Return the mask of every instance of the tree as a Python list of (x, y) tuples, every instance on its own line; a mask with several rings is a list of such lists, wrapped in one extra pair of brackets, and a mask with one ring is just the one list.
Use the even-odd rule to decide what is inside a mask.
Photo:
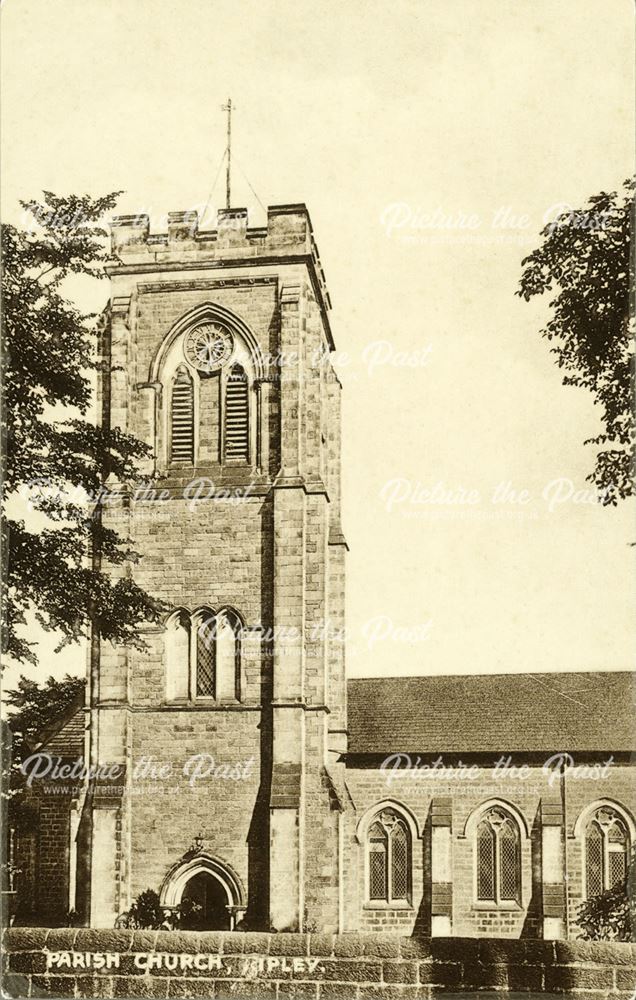
[(77, 701), (85, 686), (85, 679), (67, 675), (59, 682), (51, 676), (42, 685), (21, 675), (16, 689), (5, 691), (4, 700), (12, 711), (8, 720), (12, 741), (11, 763), (16, 769), (31, 752), (33, 746), (42, 736), (43, 732)]
[[(108, 476), (122, 484), (138, 479), (138, 460), (148, 454), (147, 446), (119, 429), (97, 426), (89, 419), (92, 395), (91, 374), (99, 367), (98, 336), (108, 322), (108, 309), (101, 317), (81, 312), (67, 297), (70, 278), (102, 279), (107, 255), (102, 217), (114, 207), (117, 193), (94, 199), (87, 196), (62, 198), (45, 191), (43, 204), (33, 201), (22, 203), (36, 222), (31, 232), (8, 225), (2, 226), (4, 343), (4, 376), (5, 492), (3, 505), (5, 651), (18, 661), (38, 662), (33, 646), (23, 635), (27, 612), (33, 611), (42, 628), (62, 632), (62, 645), (86, 637), (92, 625), (105, 640), (144, 647), (138, 632), (139, 623), (157, 620), (163, 606), (135, 584), (126, 568), (138, 559), (128, 540), (103, 526), (100, 515), (101, 489)], [(6, 503), (24, 487), (37, 490), (30, 502), (47, 520), (41, 532), (7, 516)], [(107, 571), (109, 564), (124, 568), (116, 581)], [(93, 502), (80, 502), (78, 491), (84, 491)]]
[[(10, 831), (19, 831), (19, 835), (39, 829), (39, 812), (30, 801), (25, 776), (20, 766), (45, 735), (48, 727), (60, 720), (72, 705), (80, 703), (86, 680), (67, 674), (60, 682), (50, 676), (45, 683), (40, 684), (23, 676), (19, 679), (17, 689), (4, 692), (4, 699), (11, 710), (7, 721), (2, 723), (3, 744), (7, 749), (2, 758), (2, 828), (5, 834), (2, 850), (2, 886), (13, 917), (17, 910), (24, 915), (33, 913), (33, 883), (28, 878), (23, 882), (21, 877), (24, 873), (14, 855)], [(67, 918), (71, 923), (76, 917), (72, 911)]]
[(626, 875), (622, 882), (585, 902), (579, 908), (577, 920), (582, 930), (583, 939), (592, 940), (633, 941), (636, 928), (636, 853), (633, 849)]
[(622, 192), (602, 192), (590, 198), (585, 208), (562, 213), (542, 230), (543, 244), (521, 262), (523, 269), (518, 294), (527, 301), (534, 296), (557, 290), (551, 302), (552, 316), (540, 334), (551, 342), (558, 366), (564, 370), (563, 384), (583, 387), (591, 391), (602, 412), (603, 432), (585, 442), (598, 447), (594, 468), (587, 479), (595, 485), (602, 503), (612, 505), (633, 493), (634, 423), (634, 373), (633, 324), (630, 320), (630, 246), (634, 180), (626, 180)]

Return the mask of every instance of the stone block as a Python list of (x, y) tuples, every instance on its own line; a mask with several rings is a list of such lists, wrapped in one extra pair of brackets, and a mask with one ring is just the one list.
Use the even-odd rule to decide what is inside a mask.
[(364, 952), (365, 956), (372, 956), (384, 958), (397, 958), (400, 954), (400, 941), (395, 935), (378, 933), (374, 935), (369, 934), (364, 936)]
[(380, 986), (364, 985), (359, 987), (358, 996), (361, 1000), (427, 1000), (430, 995), (430, 991), (428, 987), (413, 985), (384, 984)]
[[(73, 948), (78, 951), (111, 952), (128, 952), (133, 938), (133, 932), (129, 930), (80, 928), (76, 932)], [(50, 949), (49, 941), (46, 946)]]
[(131, 953), (121, 955), (120, 963), (117, 971), (122, 975), (138, 976), (144, 974), (145, 969), (137, 967), (135, 964), (135, 955)]
[(215, 1000), (235, 1000), (235, 998), (240, 998), (240, 1000), (275, 1000), (276, 996), (276, 986), (272, 983), (251, 982), (240, 980), (229, 983), (216, 983)]
[(245, 954), (259, 954), (263, 955), (268, 954), (270, 934), (262, 932), (254, 932), (250, 931), (241, 934), (244, 943), (243, 950)]
[[(230, 955), (243, 954), (245, 945), (245, 936), (240, 933), (228, 933), (220, 936), (218, 952), (222, 950), (223, 954)], [(211, 951), (214, 949), (206, 949)]]
[[(281, 968), (276, 968), (270, 971), (262, 971), (259, 961), (260, 957), (254, 956), (247, 956), (236, 955), (223, 958), (223, 968), (213, 973), (217, 979), (234, 979), (255, 980), (264, 976), (273, 980), (291, 979), (292, 975), (291, 969), (285, 970)], [(280, 961), (273, 957), (272, 961)]]
[(636, 968), (616, 968), (616, 986), (618, 990), (631, 991), (632, 995), (636, 990)]
[(418, 963), (418, 976), (420, 985), (459, 987), (462, 981), (462, 967), (459, 962), (447, 963), (436, 961), (429, 961)]
[(413, 984), (417, 983), (417, 964), (413, 961), (407, 961), (399, 960), (397, 961), (387, 961), (383, 963), (383, 978), (386, 983), (399, 983), (404, 984), (408, 983)]
[(155, 950), (159, 952), (173, 952), (191, 954), (197, 954), (202, 950), (200, 946), (201, 942), (200, 940), (201, 936), (198, 932), (178, 931), (158, 931), (155, 946)]
[(334, 939), (334, 955), (337, 957), (343, 957), (348, 958), (361, 957), (364, 953), (364, 945), (363, 938), (358, 934), (344, 934), (340, 935), (336, 935)]
[[(529, 944), (531, 949), (535, 944), (543, 944), (543, 942), (528, 942), (512, 939), (494, 939), (480, 939), (478, 947), (478, 961), (486, 965), (497, 964), (502, 964), (506, 965), (511, 962), (521, 964), (526, 961)], [(538, 955), (535, 960), (540, 961), (541, 959)]]
[(76, 995), (87, 1000), (92, 1000), (92, 998), (112, 998), (113, 994), (113, 986), (112, 981), (109, 977), (103, 976), (81, 976), (77, 978)]
[(455, 961), (474, 962), (478, 961), (478, 953), (480, 942), (477, 938), (432, 938), (430, 942), (431, 953), (432, 958), (442, 961)]
[(335, 935), (331, 934), (323, 934), (319, 933), (309, 935), (309, 954), (313, 956), (330, 956), (334, 954), (335, 939)]
[(24, 952), (10, 952), (8, 958), (9, 958), (8, 967), (11, 972), (22, 973), (33, 973), (38, 974), (46, 972), (46, 954), (43, 952)]
[(212, 954), (226, 953), (226, 942), (234, 937), (239, 936), (236, 935), (210, 931), (198, 932), (197, 938), (198, 942), (198, 949), (201, 953)]
[(382, 966), (381, 961), (365, 960), (354, 960), (341, 959), (336, 961), (328, 960), (322, 961), (312, 973), (307, 971), (295, 975), (295, 978), (306, 980), (324, 980), (354, 982), (381, 982)]
[(275, 955), (290, 956), (304, 956), (308, 954), (307, 948), (308, 944), (308, 935), (300, 933), (279, 933), (270, 935), (269, 944), (269, 954), (273, 956)]
[(559, 966), (547, 967), (545, 971), (545, 989), (547, 993), (551, 990), (558, 991), (569, 991), (583, 989), (608, 990), (613, 988), (613, 973), (611, 968), (593, 968), (570, 965), (571, 966)]
[(149, 952), (155, 950), (157, 935), (157, 931), (147, 930), (134, 930), (130, 948), (131, 952)]
[(400, 938), (400, 954), (402, 958), (409, 959), (428, 959), (431, 955), (431, 939), (411, 937), (409, 938)]
[(278, 983), (278, 1000), (309, 1000), (316, 1000), (318, 995), (319, 983), (295, 982), (282, 982)]
[(168, 997), (184, 998), (184, 1000), (195, 1000), (195, 998), (207, 998), (210, 1000), (215, 996), (215, 980), (207, 978), (195, 979), (176, 979), (174, 978), (169, 980), (168, 987)]
[(323, 982), (318, 985), (318, 1000), (354, 1000), (357, 995), (355, 988), (349, 983)]
[(130, 978), (116, 977), (113, 981), (113, 997), (130, 998), (142, 997), (143, 998), (163, 998), (167, 997), (168, 984), (168, 979), (154, 976), (146, 976), (141, 978)]
[(30, 978), (19, 974), (8, 972), (2, 976), (2, 987), (4, 996), (17, 1000), (21, 1000), (30, 996)]
[(484, 965), (480, 963), (470, 962), (462, 964), (462, 980), (464, 987), (470, 990), (480, 990), (489, 989), (506, 988), (508, 983), (507, 972), (507, 967), (504, 965)]
[(543, 966), (521, 965), (510, 965), (507, 967), (508, 979), (508, 988), (511, 992), (520, 991), (529, 991), (540, 993), (543, 991), (544, 970)]
[(50, 933), (47, 928), (17, 928), (13, 927), (6, 930), (4, 935), (3, 942), (5, 950), (9, 950), (14, 952), (23, 951), (37, 951), (43, 948), (48, 934)]
[(636, 965), (636, 945), (629, 943), (574, 940), (570, 941), (554, 941), (554, 946), (557, 964), (578, 963), (594, 963), (612, 965)]
[(71, 975), (67, 976), (56, 976), (38, 975), (32, 977), (31, 986), (31, 997), (44, 998), (69, 998), (75, 996), (75, 976)]

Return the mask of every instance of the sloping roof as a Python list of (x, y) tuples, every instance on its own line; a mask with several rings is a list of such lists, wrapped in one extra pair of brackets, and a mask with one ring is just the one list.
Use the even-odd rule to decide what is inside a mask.
[(352, 679), (348, 683), (349, 754), (388, 754), (393, 752), (428, 753), (450, 753), (577, 751), (630, 751), (636, 748), (636, 726), (634, 712), (635, 674), (617, 671), (592, 673), (541, 673)]
[(76, 711), (62, 728), (53, 735), (40, 748), (51, 754), (66, 758), (79, 758), (84, 756), (85, 713), (83, 708)]
[(84, 708), (84, 692), (80, 691), (73, 703), (66, 708), (47, 729), (42, 732), (42, 738), (36, 749), (57, 756), (67, 759), (83, 758), (84, 752), (84, 739), (86, 724), (86, 714)]

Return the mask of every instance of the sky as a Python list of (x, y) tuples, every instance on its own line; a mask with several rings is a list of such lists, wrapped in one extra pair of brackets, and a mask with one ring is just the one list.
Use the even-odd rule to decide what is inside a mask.
[[(344, 529), (350, 547), (347, 569), (347, 661), (350, 676), (617, 669), (633, 667), (636, 584), (633, 570), (634, 506), (600, 507), (585, 481), (594, 457), (583, 441), (600, 430), (598, 411), (586, 391), (565, 387), (540, 330), (550, 313), (547, 301), (522, 302), (516, 295), (522, 262), (559, 206), (579, 206), (600, 189), (614, 190), (633, 169), (633, 14), (627, 0), (328, 0), (318, 5), (285, 0), (4, 0), (2, 7), (3, 219), (21, 222), (20, 202), (46, 189), (60, 194), (122, 190), (118, 212), (147, 212), (157, 232), (169, 211), (208, 206), (207, 227), (223, 196), (224, 115), (220, 107), (230, 95), (235, 106), (233, 204), (248, 206), (252, 225), (264, 222), (263, 204), (307, 203), (333, 301), (336, 365), (343, 384)], [(53, 640), (45, 636), (38, 674), (84, 671), (83, 650), (52, 654)]]

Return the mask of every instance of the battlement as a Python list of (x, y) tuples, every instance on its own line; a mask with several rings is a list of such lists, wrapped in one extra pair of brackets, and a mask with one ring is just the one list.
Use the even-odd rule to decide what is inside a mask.
[(114, 262), (107, 267), (108, 272), (161, 269), (167, 266), (205, 267), (220, 263), (306, 262), (312, 267), (326, 309), (331, 305), (308, 210), (303, 203), (268, 207), (267, 226), (249, 228), (247, 208), (220, 209), (217, 213), (217, 227), (212, 230), (199, 230), (199, 216), (196, 210), (169, 213), (167, 232), (151, 234), (148, 214), (114, 216), (111, 222), (111, 251)]

